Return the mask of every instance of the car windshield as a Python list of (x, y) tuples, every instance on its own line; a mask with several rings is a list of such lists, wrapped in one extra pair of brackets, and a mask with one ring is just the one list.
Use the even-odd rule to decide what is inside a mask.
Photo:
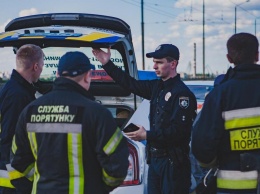
[(206, 96), (213, 88), (213, 86), (207, 85), (187, 85), (189, 88), (194, 94), (197, 100), (204, 100)]

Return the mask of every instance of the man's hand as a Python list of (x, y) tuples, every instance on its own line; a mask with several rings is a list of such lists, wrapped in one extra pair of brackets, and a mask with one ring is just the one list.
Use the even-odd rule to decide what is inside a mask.
[(133, 132), (125, 133), (126, 135), (127, 136), (131, 139), (137, 141), (147, 140), (146, 139), (146, 131), (144, 127), (143, 126), (139, 126), (139, 129), (138, 130)]
[(93, 48), (92, 52), (95, 57), (100, 61), (102, 65), (105, 65), (109, 61), (111, 56), (110, 47), (107, 49), (107, 52), (105, 52), (99, 48)]

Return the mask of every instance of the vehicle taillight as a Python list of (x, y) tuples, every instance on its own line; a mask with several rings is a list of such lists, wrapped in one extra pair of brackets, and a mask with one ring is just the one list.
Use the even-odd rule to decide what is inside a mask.
[(197, 112), (201, 111), (202, 107), (203, 107), (203, 103), (201, 103), (197, 102)]
[(198, 103), (197, 105), (197, 109), (202, 109), (203, 103)]
[(140, 184), (139, 175), (139, 162), (137, 148), (130, 142), (128, 142), (129, 154), (129, 163), (128, 172), (126, 177), (122, 185), (123, 186), (137, 185)]

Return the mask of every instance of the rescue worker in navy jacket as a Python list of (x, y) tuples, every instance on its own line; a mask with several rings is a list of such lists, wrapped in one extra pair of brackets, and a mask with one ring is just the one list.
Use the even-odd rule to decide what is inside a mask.
[(229, 62), (234, 64), (234, 68), (229, 70), (225, 80), (210, 92), (206, 98), (200, 117), (195, 123), (192, 135), (192, 151), (198, 161), (205, 167), (211, 167), (217, 165), (219, 169), (217, 176), (217, 185), (218, 193), (256, 193), (260, 156), (260, 145), (259, 141), (260, 123), (260, 92), (259, 88), (260, 82), (260, 67), (257, 63), (259, 56), (258, 50), (259, 46), (258, 40), (254, 35), (247, 33), (241, 33), (231, 36), (227, 42), (227, 58)]
[(151, 100), (150, 105), (150, 131), (146, 131), (142, 126), (135, 132), (126, 133), (127, 136), (134, 140), (138, 141), (147, 139), (147, 160), (149, 164), (148, 179), (148, 194), (188, 194), (191, 183), (191, 173), (189, 157), (188, 158), (189, 151), (190, 133), (193, 120), (196, 114), (196, 100), (194, 95), (182, 81), (176, 71), (179, 58), (179, 51), (177, 47), (171, 44), (162, 44), (153, 52), (145, 55), (149, 58), (153, 58), (155, 73), (162, 79), (148, 80), (136, 80), (115, 66), (110, 60), (110, 47), (107, 53), (99, 49), (93, 49), (93, 53), (102, 64), (107, 73), (118, 83), (124, 88), (146, 99)]
[[(6, 167), (6, 165), (10, 165), (10, 153), (12, 142), (13, 137), (15, 132), (15, 127), (17, 123), (18, 118), (24, 107), (34, 100), (35, 100), (35, 95), (36, 89), (33, 84), (33, 83), (37, 81), (42, 71), (44, 64), (44, 54), (41, 48), (35, 45), (28, 44), (20, 47), (16, 54), (16, 68), (12, 72), (10, 80), (5, 84), (0, 93), (1, 132), (0, 139), (1, 139), (0, 144), (0, 193), (5, 194), (16, 193), (14, 186), (10, 182), (10, 181)], [(28, 180), (23, 181), (24, 188), (31, 187), (32, 183)]]
[[(126, 140), (121, 131), (117, 126), (110, 112), (103, 106), (94, 101), (94, 97), (88, 92), (91, 81), (91, 70), (92, 66), (88, 58), (85, 54), (76, 51), (66, 53), (60, 58), (58, 66), (58, 74), (61, 76), (55, 80), (53, 90), (28, 105), (21, 114), (16, 129), (15, 138), (12, 145), (14, 157), (11, 163), (10, 175), (14, 184), (17, 180), (25, 178), (23, 176), (34, 167), (34, 181), (33, 188), (31, 193), (36, 194), (50, 193), (61, 194), (106, 194), (121, 184), (126, 176), (129, 164), (128, 159), (129, 153)], [(19, 188), (23, 185), (15, 185)]]

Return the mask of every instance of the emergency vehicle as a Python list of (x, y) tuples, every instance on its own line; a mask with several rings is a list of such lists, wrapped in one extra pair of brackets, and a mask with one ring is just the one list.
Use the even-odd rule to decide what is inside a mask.
[[(6, 69), (7, 65), (11, 71), (15, 66), (15, 55), (18, 48), (25, 44), (34, 44), (40, 46), (45, 54), (43, 71), (40, 78), (41, 84), (47, 88), (52, 85), (52, 83), (56, 77), (57, 66), (59, 60), (62, 55), (69, 51), (80, 51), (86, 54), (95, 68), (92, 72), (92, 81), (90, 90), (94, 95), (97, 102), (103, 105), (110, 110), (119, 127), (122, 129), (132, 122), (143, 126), (149, 131), (149, 102), (127, 91), (112, 80), (103, 69), (102, 66), (92, 53), (92, 48), (100, 48), (105, 49), (111, 46), (111, 60), (120, 68), (138, 80), (141, 73), (137, 71), (137, 67), (130, 26), (125, 22), (118, 18), (107, 16), (93, 14), (79, 13), (51, 13), (49, 14), (41, 14), (15, 18), (8, 23), (5, 28), (5, 32), (0, 33), (0, 55), (1, 59), (0, 64), (0, 69)], [(148, 167), (145, 160), (145, 141), (139, 143), (128, 138), (129, 156), (129, 164), (128, 173), (122, 185), (111, 192), (111, 194), (146, 194), (147, 177)], [(195, 187), (194, 181), (191, 187), (192, 192)], [(36, 94), (37, 96), (42, 94)]]
[[(120, 19), (112, 17), (92, 14), (76, 13), (52, 13), (50, 14), (43, 14), (27, 16), (14, 19), (7, 24), (5, 28), (5, 32), (0, 33), (0, 46), (2, 55), (0, 54), (1, 59), (0, 68), (4, 70), (3, 66), (10, 65), (10, 72), (15, 66), (15, 54), (18, 48), (25, 44), (34, 44), (40, 46), (45, 54), (43, 71), (40, 79), (42, 84), (47, 87), (51, 85), (56, 76), (57, 66), (59, 60), (62, 55), (69, 51), (80, 51), (86, 54), (95, 68), (92, 72), (92, 81), (90, 90), (96, 98), (96, 101), (109, 109), (114, 117), (120, 128), (123, 129), (127, 122), (143, 99), (130, 93), (115, 83), (106, 73), (99, 62), (92, 53), (92, 48), (101, 48), (105, 49), (111, 46), (111, 59), (115, 64), (133, 77), (138, 79), (137, 67), (130, 26)], [(130, 153), (128, 173), (122, 185), (110, 193), (115, 194), (146, 193), (147, 167), (145, 160), (145, 146), (142, 142), (138, 142), (128, 139), (128, 145)], [(121, 114), (123, 112), (128, 114)]]

